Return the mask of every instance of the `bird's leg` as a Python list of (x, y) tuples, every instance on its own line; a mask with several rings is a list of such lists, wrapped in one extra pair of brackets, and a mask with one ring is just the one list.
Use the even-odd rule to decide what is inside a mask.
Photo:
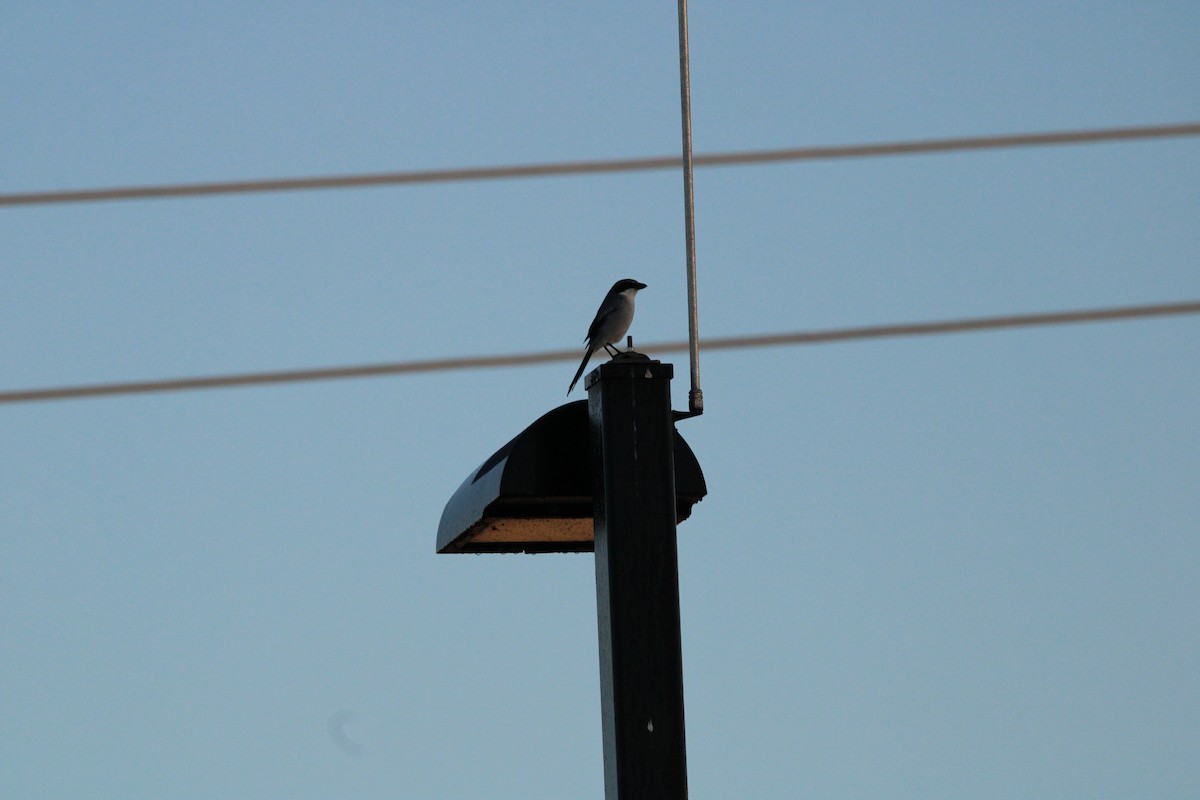
[(620, 351), (611, 344), (607, 344), (603, 345), (611, 357), (615, 357)]

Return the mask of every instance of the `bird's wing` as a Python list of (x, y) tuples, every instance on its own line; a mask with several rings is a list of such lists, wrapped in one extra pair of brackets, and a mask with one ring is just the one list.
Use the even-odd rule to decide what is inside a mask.
[(619, 304), (614, 296), (605, 298), (589, 328), (585, 341), (589, 341), (596, 349), (604, 344), (593, 340), (596, 335), (604, 326), (606, 321), (619, 311)]

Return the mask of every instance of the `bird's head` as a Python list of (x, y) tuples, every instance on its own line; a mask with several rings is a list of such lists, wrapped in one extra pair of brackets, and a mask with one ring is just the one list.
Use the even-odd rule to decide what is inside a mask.
[(647, 285), (636, 280), (627, 278), (617, 281), (609, 292), (614, 295), (632, 290), (634, 294), (638, 291), (647, 287)]

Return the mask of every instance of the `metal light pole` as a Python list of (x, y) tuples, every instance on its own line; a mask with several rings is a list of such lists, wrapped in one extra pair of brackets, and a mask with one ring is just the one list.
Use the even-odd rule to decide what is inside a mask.
[[(676, 525), (707, 492), (696, 458), (675, 430), (675, 419), (703, 414), (703, 396), (700, 385), (686, 0), (678, 0), (688, 301), (690, 386), (688, 412), (676, 414), (670, 406), (673, 367), (629, 350), (593, 370), (584, 381), (588, 392), (586, 446), (582, 421), (569, 404), (548, 413), (490, 457), (464, 481), (444, 509), (438, 532), (437, 552), (595, 552), (605, 796), (609, 800), (687, 800), (687, 782)], [(592, 498), (585, 496), (588, 471)]]
[(592, 442), (595, 554), (606, 799), (611, 800), (684, 800), (687, 790), (676, 522), (677, 516), (673, 455), (675, 434), (669, 391), (674, 367), (630, 353), (600, 366), (588, 377), (588, 404)]

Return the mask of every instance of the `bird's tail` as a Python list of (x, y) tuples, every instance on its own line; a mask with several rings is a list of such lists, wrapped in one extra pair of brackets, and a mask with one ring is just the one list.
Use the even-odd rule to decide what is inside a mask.
[(575, 386), (581, 376), (589, 361), (592, 351), (590, 344), (585, 348), (585, 352), (582, 361), (569, 386), (567, 394), (569, 395)]

